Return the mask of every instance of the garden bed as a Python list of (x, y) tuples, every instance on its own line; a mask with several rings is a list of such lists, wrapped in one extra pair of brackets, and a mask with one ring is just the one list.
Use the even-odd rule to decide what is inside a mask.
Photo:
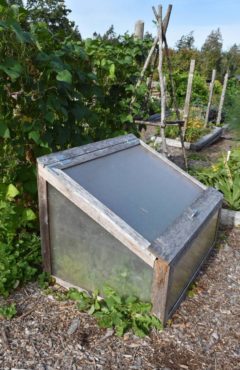
[[(211, 132), (205, 135), (199, 139), (195, 142), (192, 143), (188, 142), (184, 142), (185, 149), (189, 150), (198, 151), (210, 145), (215, 142), (222, 136), (224, 129), (223, 127), (212, 127)], [(175, 139), (166, 138), (166, 142), (168, 146), (172, 147), (181, 148), (181, 142), (179, 138)], [(158, 137), (155, 140), (155, 144), (158, 144), (162, 142), (162, 138)]]
[(222, 225), (230, 227), (236, 227), (240, 226), (240, 211), (235, 211), (223, 208), (221, 212), (221, 216), (220, 221)]

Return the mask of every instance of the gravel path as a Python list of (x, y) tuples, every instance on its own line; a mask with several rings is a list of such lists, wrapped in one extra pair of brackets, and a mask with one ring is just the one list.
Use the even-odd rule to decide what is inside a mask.
[(220, 232), (217, 247), (200, 274), (192, 292), (193, 298), (188, 297), (181, 305), (163, 332), (153, 332), (150, 336), (143, 339), (139, 339), (131, 334), (127, 334), (122, 338), (117, 338), (111, 330), (99, 329), (93, 317), (77, 311), (73, 302), (56, 301), (51, 295), (46, 296), (34, 284), (30, 284), (18, 291), (8, 299), (9, 303), (17, 302), (18, 316), (10, 321), (4, 320), (0, 321), (0, 369), (50, 370), (57, 369), (65, 370), (120, 369), (152, 369), (161, 370), (202, 369), (227, 370), (240, 369), (240, 299), (239, 295), (240, 277), (240, 228), (229, 231)]

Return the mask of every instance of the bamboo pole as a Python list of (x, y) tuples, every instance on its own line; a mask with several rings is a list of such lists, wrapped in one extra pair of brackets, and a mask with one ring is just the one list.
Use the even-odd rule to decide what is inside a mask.
[(189, 114), (190, 107), (190, 103), (192, 88), (193, 79), (195, 66), (195, 60), (191, 60), (189, 72), (188, 79), (187, 89), (185, 101), (183, 116), (184, 123), (183, 132), (183, 137), (185, 137), (185, 136), (187, 125)]
[(209, 114), (212, 100), (213, 92), (214, 88), (214, 84), (216, 75), (216, 71), (214, 68), (212, 71), (212, 75), (211, 82), (209, 88), (209, 97), (207, 109), (205, 118), (205, 122), (204, 127), (207, 127), (208, 123)]
[(221, 121), (221, 118), (222, 112), (225, 96), (227, 86), (228, 78), (228, 72), (227, 72), (224, 77), (224, 81), (223, 85), (222, 92), (219, 105), (218, 111), (217, 122), (216, 120), (217, 125), (219, 125)]
[(154, 7), (153, 8), (154, 13), (157, 19), (158, 27), (159, 49), (159, 56), (158, 71), (160, 84), (161, 100), (161, 113), (160, 132), (162, 140), (162, 150), (164, 155), (167, 156), (167, 148), (165, 134), (164, 127), (165, 129), (165, 118), (166, 98), (164, 82), (164, 78), (162, 69), (163, 63), (163, 39), (162, 34), (163, 36), (162, 27), (162, 7), (160, 4), (158, 7), (158, 13), (156, 13), (156, 11)]

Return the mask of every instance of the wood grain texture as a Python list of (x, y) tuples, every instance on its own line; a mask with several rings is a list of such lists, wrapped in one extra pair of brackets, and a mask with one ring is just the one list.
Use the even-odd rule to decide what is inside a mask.
[(184, 125), (184, 129), (183, 134), (185, 138), (185, 133), (187, 128), (188, 118), (189, 116), (190, 104), (192, 89), (193, 80), (194, 74), (195, 64), (195, 60), (191, 60), (190, 65), (189, 73), (188, 78), (187, 90), (186, 94), (184, 107), (183, 118), (185, 122)]
[(50, 240), (49, 230), (48, 215), (48, 210), (47, 187), (47, 183), (45, 179), (38, 173), (38, 190), (39, 210), (40, 228), (41, 242), (43, 265), (44, 271), (51, 273), (51, 261)]
[(43, 166), (39, 166), (39, 175), (42, 177), (53, 186), (90, 217), (104, 228), (145, 262), (152, 267), (155, 259), (153, 255), (148, 249), (151, 243), (133, 229), (124, 221), (83, 188), (76, 182), (62, 171), (60, 169), (44, 168)]
[(163, 259), (169, 263), (176, 261), (183, 252), (191, 247), (192, 242), (199, 234), (201, 230), (216, 213), (220, 211), (222, 202), (222, 194), (212, 188), (208, 188), (183, 212), (181, 216), (176, 219), (172, 224), (170, 228), (166, 230), (151, 244), (150, 249), (155, 256)]
[(83, 155), (100, 150), (114, 146), (119, 144), (126, 143), (136, 142), (138, 140), (134, 135), (130, 134), (110, 139), (105, 140), (98, 142), (89, 144), (78, 147), (73, 148), (55, 153), (50, 154), (45, 156), (43, 156), (37, 159), (37, 162), (43, 166), (46, 166), (58, 163), (59, 162)]
[(205, 117), (205, 122), (204, 127), (207, 127), (208, 123), (209, 114), (212, 100), (213, 92), (214, 88), (214, 84), (216, 75), (216, 71), (217, 70), (213, 69), (212, 72), (211, 82), (209, 88), (209, 97), (208, 104)]
[(222, 112), (225, 96), (227, 86), (228, 78), (228, 73), (226, 73), (224, 77), (224, 81), (221, 95), (218, 111), (218, 114), (216, 123), (220, 125)]
[(167, 317), (166, 308), (168, 288), (169, 272), (170, 269), (168, 264), (164, 261), (160, 259), (156, 259), (154, 265), (153, 279), (152, 290), (152, 312), (155, 316), (159, 318), (163, 324), (163, 326), (166, 322)]
[(128, 141), (112, 146), (94, 151), (84, 154), (80, 155), (76, 157), (63, 160), (57, 164), (56, 163), (51, 165), (51, 167), (62, 169), (70, 167), (95, 159), (108, 155), (113, 154), (113, 153), (127, 149), (137, 145), (139, 145), (139, 139), (135, 138), (135, 140)]

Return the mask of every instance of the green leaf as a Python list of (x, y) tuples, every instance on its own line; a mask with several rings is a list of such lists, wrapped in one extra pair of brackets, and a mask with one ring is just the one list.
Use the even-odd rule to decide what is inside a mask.
[(41, 140), (40, 142), (40, 135), (38, 131), (30, 131), (28, 135), (29, 139), (32, 139), (36, 144), (40, 144)]
[(115, 65), (113, 64), (111, 64), (109, 70), (109, 76), (111, 79), (115, 79)]
[(5, 138), (5, 139), (10, 138), (10, 132), (7, 126), (4, 122), (1, 121), (0, 124), (0, 137)]
[(22, 67), (18, 62), (11, 58), (6, 58), (3, 64), (0, 64), (0, 70), (4, 71), (10, 78), (14, 81), (20, 76), (22, 71)]
[(30, 34), (27, 32), (23, 31), (19, 24), (17, 22), (13, 21), (11, 25), (11, 27), (17, 38), (21, 43), (29, 42), (31, 39)]
[(36, 219), (36, 214), (29, 208), (28, 208), (24, 210), (23, 214), (23, 218), (27, 221), (32, 221)]
[(65, 69), (65, 70), (58, 72), (56, 78), (57, 80), (63, 82), (71, 84), (72, 82), (72, 75), (69, 71)]
[(12, 199), (16, 197), (19, 193), (18, 189), (12, 184), (8, 185), (6, 196), (6, 198), (8, 198)]
[(91, 315), (95, 312), (95, 306), (93, 303), (88, 311), (88, 314)]

